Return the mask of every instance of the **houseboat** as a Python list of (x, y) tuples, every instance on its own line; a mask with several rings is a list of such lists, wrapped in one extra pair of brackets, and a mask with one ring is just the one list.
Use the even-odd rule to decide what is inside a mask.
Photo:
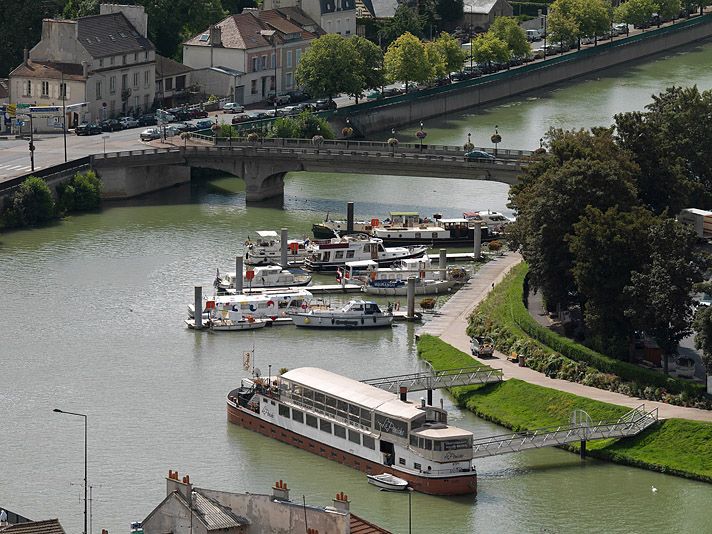
[(397, 395), (367, 384), (325, 370), (309, 367), (293, 369), (278, 377), (242, 379), (240, 387), (233, 390), (227, 395), (227, 415), (228, 421), (321, 456), (355, 468), (371, 475), (386, 473), (407, 481), (414, 490), (433, 495), (459, 495), (476, 493), (477, 479), (473, 459), (473, 436), (470, 431), (447, 425), (447, 411), (437, 407), (403, 401)]
[[(401, 217), (396, 213), (391, 213), (392, 224), (385, 226), (376, 226), (371, 233), (372, 236), (383, 240), (385, 246), (395, 246), (403, 244), (437, 246), (468, 246), (473, 244), (476, 226), (476, 221), (463, 218), (436, 218), (430, 222), (420, 222), (416, 214), (406, 217)], [(486, 242), (495, 239), (497, 235), (485, 224), (481, 224), (479, 230), (481, 234), (481, 242)]]
[(356, 234), (325, 240), (313, 241), (309, 247), (309, 252), (304, 263), (305, 267), (313, 271), (336, 271), (339, 267), (343, 267), (347, 261), (372, 260), (383, 266), (387, 266), (404, 259), (422, 257), (428, 248), (424, 246), (392, 247), (384, 247), (382, 240), (363, 234)]
[(298, 327), (352, 329), (359, 329), (391, 326), (393, 321), (393, 315), (391, 311), (383, 312), (377, 303), (358, 299), (349, 301), (346, 305), (338, 309), (318, 308), (292, 314), (292, 322)]
[[(204, 299), (203, 317), (206, 321), (210, 316), (211, 312), (215, 311), (219, 313), (223, 310), (239, 311), (245, 315), (255, 318), (267, 318), (271, 320), (278, 318), (287, 318), (291, 313), (308, 309), (313, 294), (302, 288), (277, 288), (275, 289), (257, 289), (248, 293), (219, 295)], [(188, 304), (188, 314), (190, 318), (194, 318), (195, 312), (194, 304)]]
[[(286, 270), (278, 265), (266, 265), (260, 266), (248, 267), (243, 273), (243, 288), (278, 288), (307, 286), (312, 280), (312, 276), (306, 273), (301, 274)], [(218, 269), (214, 284), (215, 288), (222, 293), (228, 293), (236, 289), (235, 271), (221, 274)]]
[[(253, 240), (249, 238), (245, 243), (245, 263), (248, 265), (272, 265), (281, 263), (281, 239), (276, 231), (257, 231), (257, 239)], [(288, 263), (295, 264), (301, 263), (307, 255), (308, 239), (289, 239), (287, 246), (287, 257)]]

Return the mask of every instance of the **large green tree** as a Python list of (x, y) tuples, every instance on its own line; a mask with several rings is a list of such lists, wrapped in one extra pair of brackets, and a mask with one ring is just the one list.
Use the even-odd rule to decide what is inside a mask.
[(682, 8), (680, 0), (655, 0), (658, 5), (658, 9), (657, 13), (663, 21), (670, 20), (678, 17)]
[(577, 20), (579, 28), (579, 37), (593, 37), (602, 35), (610, 30), (611, 20), (611, 6), (609, 2), (605, 0), (575, 0), (576, 9), (574, 15)]
[(696, 311), (693, 323), (693, 328), (695, 332), (695, 346), (698, 350), (702, 350), (702, 359), (707, 375), (712, 375), (712, 306), (699, 306)]
[(348, 44), (353, 47), (361, 61), (353, 68), (360, 68), (359, 76), (363, 81), (361, 89), (353, 95), (358, 99), (362, 90), (366, 90), (379, 88), (384, 85), (385, 81), (383, 65), (383, 52), (376, 44), (360, 36), (353, 36), (347, 39)]
[(516, 19), (512, 17), (497, 17), (488, 31), (506, 43), (510, 50), (513, 57), (526, 57), (530, 55), (531, 49), (529, 42), (527, 40), (525, 31), (520, 27)]
[(460, 44), (459, 40), (452, 36), (446, 32), (442, 32), (435, 42), (438, 48), (440, 49), (445, 61), (445, 65), (446, 73), (457, 72), (461, 70), (466, 58), (466, 53)]
[(477, 63), (489, 64), (496, 63), (507, 63), (511, 58), (511, 52), (506, 42), (497, 37), (493, 34), (487, 32), (473, 39), (471, 43), (471, 52), (474, 59)]
[(547, 18), (548, 32), (551, 42), (556, 42), (568, 45), (573, 44), (580, 36), (580, 26), (577, 14), (579, 7), (576, 0), (556, 0), (550, 5)]
[(650, 226), (646, 233), (648, 253), (646, 258), (633, 268), (629, 287), (624, 290), (630, 304), (626, 313), (636, 328), (653, 337), (661, 348), (664, 356), (664, 372), (668, 372), (668, 357), (676, 351), (680, 341), (692, 332), (691, 326), (693, 319), (692, 294), (693, 286), (703, 279), (703, 273), (708, 264), (705, 258), (697, 252), (695, 234), (690, 228), (677, 223), (674, 219), (662, 217)]
[(408, 89), (410, 82), (422, 83), (429, 80), (431, 73), (431, 67), (427, 59), (423, 43), (415, 36), (410, 33), (405, 33), (389, 45), (384, 57), (384, 66), (386, 77), (390, 82), (400, 81), (406, 84), (406, 91)]
[(75, 19), (81, 17), (98, 14), (99, 10), (99, 4), (98, 0), (67, 0), (63, 10), (63, 17), (70, 19)]
[(448, 74), (446, 58), (441, 48), (433, 41), (429, 41), (424, 44), (425, 57), (430, 69), (428, 80), (431, 80), (444, 77)]
[(384, 46), (391, 43), (404, 34), (409, 33), (418, 36), (422, 36), (425, 21), (415, 10), (404, 3), (400, 3), (397, 7), (393, 17), (380, 22), (380, 27), (377, 33), (381, 42)]
[(509, 240), (514, 248), (520, 248), (525, 259), (529, 262), (532, 286), (542, 290), (549, 308), (566, 307), (572, 303), (579, 303), (580, 299), (572, 273), (573, 257), (567, 244), (567, 238), (589, 205), (604, 210), (617, 206), (625, 211), (637, 203), (634, 175), (638, 170), (627, 152), (616, 145), (610, 129), (599, 129), (591, 131), (566, 131), (551, 129), (547, 135), (548, 152), (536, 156), (525, 169), (518, 184), (510, 189), (510, 204), (517, 212), (517, 219), (508, 230)]
[(653, 0), (628, 0), (614, 9), (614, 20), (628, 24), (639, 25), (647, 23), (658, 8), (658, 4)]
[(312, 41), (310, 46), (304, 54), (297, 68), (295, 76), (298, 84), (303, 87), (313, 96), (332, 98), (340, 93), (357, 94), (361, 92), (364, 86), (363, 69), (363, 61), (349, 40), (337, 34), (326, 34)]

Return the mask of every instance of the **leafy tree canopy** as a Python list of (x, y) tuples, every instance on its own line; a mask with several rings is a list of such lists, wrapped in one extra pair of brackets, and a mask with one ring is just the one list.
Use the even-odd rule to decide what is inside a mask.
[(437, 39), (435, 43), (440, 50), (444, 58), (446, 74), (453, 72), (457, 72), (461, 70), (466, 58), (466, 53), (460, 45), (459, 40), (444, 31)]
[(381, 26), (378, 31), (378, 35), (384, 45), (389, 44), (401, 36), (407, 33), (418, 36), (422, 36), (425, 23), (422, 17), (413, 9), (403, 3), (398, 5), (392, 18), (381, 22)]
[(425, 56), (430, 70), (428, 78), (430, 80), (446, 76), (449, 72), (447, 69), (446, 58), (441, 47), (439, 47), (437, 43), (433, 41), (428, 41), (424, 45)]
[(707, 374), (712, 376), (712, 306), (699, 306), (695, 314), (693, 325), (695, 333), (695, 347), (702, 350), (702, 359)]
[(384, 67), (387, 79), (392, 82), (399, 81), (403, 82), (408, 86), (409, 82), (423, 83), (429, 79), (431, 74), (431, 67), (426, 57), (424, 44), (416, 37), (410, 33), (405, 33), (389, 45), (384, 57)]
[(364, 66), (363, 61), (350, 41), (338, 34), (326, 34), (312, 41), (310, 46), (304, 54), (296, 70), (296, 82), (314, 96), (331, 98), (341, 93), (358, 94), (364, 88), (364, 80), (363, 76)]
[(359, 76), (363, 79), (363, 89), (373, 89), (381, 87), (385, 82), (383, 68), (383, 52), (376, 44), (360, 36), (353, 36), (347, 39), (348, 43), (353, 47), (361, 60), (360, 65), (362, 69)]
[(576, 0), (556, 0), (549, 6), (549, 13), (547, 17), (548, 31), (552, 42), (557, 42), (570, 45), (581, 36), (580, 24), (576, 13), (578, 8)]
[(658, 4), (653, 0), (629, 0), (614, 9), (614, 19), (619, 22), (623, 22), (629, 24), (640, 25), (648, 22), (651, 18), (658, 8)]
[(497, 17), (488, 31), (506, 43), (511, 51), (513, 57), (525, 57), (531, 54), (531, 48), (527, 40), (525, 31), (519, 25), (516, 19), (512, 17)]
[(473, 57), (476, 62), (490, 64), (494, 62), (499, 63), (505, 63), (509, 61), (511, 57), (511, 52), (506, 42), (491, 33), (487, 32), (473, 39), (471, 44)]

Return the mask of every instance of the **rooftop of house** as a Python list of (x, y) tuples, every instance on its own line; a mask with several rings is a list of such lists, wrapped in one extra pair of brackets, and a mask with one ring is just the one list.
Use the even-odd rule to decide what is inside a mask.
[(331, 13), (339, 11), (355, 10), (355, 0), (320, 0), (321, 14)]
[(83, 66), (80, 64), (47, 62), (40, 61), (28, 60), (28, 63), (22, 63), (9, 74), (13, 77), (19, 77), (45, 79), (60, 79), (64, 78), (65, 81), (81, 81), (85, 80), (83, 73)]
[(495, 5), (499, 0), (464, 0), (463, 9), (463, 13), (488, 14), (491, 12)]
[(6, 527), (0, 527), (0, 531), (3, 534), (66, 534), (58, 519), (48, 519), (50, 520), (35, 521), (13, 524)]
[(122, 13), (113, 13), (77, 18), (79, 43), (89, 52), (92, 57), (97, 58), (128, 53), (154, 50), (155, 48), (151, 41), (138, 32)]
[(364, 6), (373, 17), (378, 19), (385, 18), (392, 18), (399, 4), (397, 0), (361, 0)]
[(191, 72), (193, 69), (185, 65), (174, 60), (157, 54), (156, 57), (156, 78), (159, 79), (167, 77), (170, 77)]
[(9, 79), (8, 79), (2, 78), (4, 79), (0, 79), (0, 101), (4, 101), (8, 99), (9, 97)]
[(350, 530), (351, 534), (390, 534), (390, 532), (352, 513), (350, 515)]
[(245, 50), (272, 46), (270, 39), (262, 34), (263, 30), (274, 30), (282, 41), (296, 34), (304, 40), (314, 39), (318, 35), (309, 31), (304, 27), (319, 26), (302, 12), (299, 15), (299, 20), (292, 16), (297, 8), (293, 8), (289, 11), (284, 10), (246, 11), (237, 15), (230, 15), (215, 25), (220, 31), (220, 42), (214, 44), (211, 39), (210, 27), (183, 43), (190, 46), (219, 47)]

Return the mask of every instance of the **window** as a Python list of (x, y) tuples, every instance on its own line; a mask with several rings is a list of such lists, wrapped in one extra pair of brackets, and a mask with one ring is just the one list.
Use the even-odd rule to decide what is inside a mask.
[(109, 80), (109, 88), (110, 94), (115, 94), (116, 90), (116, 78), (115, 76), (111, 76)]
[(149, 59), (149, 52), (147, 51), (145, 51), (144, 55), (144, 59), (147, 60)]
[(112, 100), (110, 102), (110, 115), (112, 115), (112, 117), (115, 113), (115, 102), (116, 101)]
[(290, 89), (293, 87), (293, 73), (291, 72), (286, 73), (285, 82), (287, 88)]
[(335, 255), (335, 259), (343, 259), (344, 255), (344, 251), (336, 251)]
[(127, 63), (127, 55), (123, 55), (122, 62), (123, 65), (126, 65)]
[(128, 74), (123, 74), (122, 77), (122, 91), (127, 89), (128, 87)]
[(410, 437), (410, 445), (413, 446), (417, 447), (418, 445), (418, 437), (415, 435), (411, 434)]
[(262, 70), (266, 69), (267, 63), (267, 57), (268, 56), (265, 55), (261, 56), (261, 67), (260, 65), (261, 70)]
[(432, 440), (428, 439), (425, 439), (425, 450), (432, 450)]
[(275, 53), (272, 53), (271, 56), (271, 68), (276, 68), (276, 66), (277, 66)]
[(331, 423), (325, 420), (320, 420), (319, 422), (321, 431), (331, 434), (331, 427), (332, 427)]
[(114, 56), (111, 56), (110, 59), (110, 65), (114, 65), (115, 61), (115, 60)]
[(99, 61), (99, 67), (103, 67), (103, 58), (100, 58)]
[(137, 113), (139, 112), (140, 108), (140, 98), (138, 95), (134, 97), (134, 112)]
[(345, 427), (342, 426), (337, 424), (333, 424), (334, 435), (338, 436), (336, 437), (346, 438), (346, 431)]
[(45, 97), (49, 97), (49, 82), (45, 81), (41, 81), (41, 95)]
[(134, 72), (133, 75), (133, 86), (134, 88), (138, 88), (139, 84), (139, 74), (138, 72)]
[(257, 57), (253, 57), (252, 60), (252, 71), (255, 72), (259, 70), (258, 63), (258, 59)]
[(346, 256), (347, 259), (353, 258), (354, 257), (355, 251), (353, 250), (348, 250)]
[(301, 59), (302, 51), (301, 49), (297, 49), (296, 52), (296, 64), (298, 65)]
[(102, 99), (102, 83), (101, 81), (97, 81), (96, 84), (96, 99), (98, 100)]
[(150, 72), (151, 71), (147, 70), (145, 71), (144, 72), (144, 87), (148, 87), (150, 84)]
[(399, 458), (399, 463), (400, 465), (404, 465), (405, 467), (406, 463), (404, 458)]
[(279, 415), (288, 418), (290, 417), (290, 408), (287, 406), (280, 403), (278, 406), (278, 411)]
[(421, 464), (416, 462), (414, 462), (414, 468), (418, 470), (421, 470), (422, 468)]
[(32, 84), (31, 80), (28, 80), (26, 84), (26, 96), (32, 96)]
[(186, 77), (187, 76), (183, 75), (181, 76), (177, 76), (175, 80), (175, 89), (179, 91), (184, 90), (186, 85)]
[(134, 53), (134, 62), (138, 62), (138, 53), (136, 53), (138, 52)]
[(275, 78), (274, 76), (270, 76), (270, 89), (271, 91), (275, 91)]
[(317, 419), (314, 415), (306, 414), (306, 424), (314, 428), (317, 428)]
[(286, 53), (286, 59), (287, 67), (292, 67), (292, 51), (290, 50), (289, 49)]
[(149, 95), (147, 94), (145, 95), (144, 96), (144, 110), (148, 111), (150, 107), (149, 102)]
[(366, 435), (363, 435), (363, 445), (368, 448), (374, 450), (375, 450), (375, 439), (370, 436)]
[(297, 422), (302, 423), (304, 422), (304, 413), (298, 410), (292, 409), (292, 419)]
[(59, 90), (60, 88), (59, 97), (60, 98), (64, 99), (68, 98), (67, 87), (66, 83), (60, 83)]
[(352, 443), (360, 444), (360, 434), (357, 432), (349, 429), (348, 432), (348, 437), (349, 441), (354, 442)]
[(164, 84), (165, 82), (165, 90), (168, 91), (173, 89), (173, 78), (166, 78)]

